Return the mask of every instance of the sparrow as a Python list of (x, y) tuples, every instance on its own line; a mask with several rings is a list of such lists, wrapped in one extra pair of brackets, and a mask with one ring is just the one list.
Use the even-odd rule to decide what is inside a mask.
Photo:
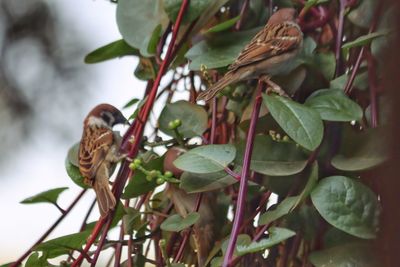
[(214, 97), (218, 92), (228, 85), (234, 83), (245, 80), (258, 78), (271, 86), (273, 91), (284, 94), (279, 86), (271, 81), (270, 77), (284, 71), (300, 50), (303, 42), (303, 34), (299, 26), (295, 21), (296, 13), (295, 9), (291, 8), (282, 8), (272, 15), (265, 26), (250, 42), (241, 52), (234, 62), (229, 66), (228, 71), (221, 79), (206, 90), (202, 92), (198, 95), (197, 100), (203, 100), (207, 101)]
[(79, 169), (84, 178), (84, 182), (95, 190), (96, 195), (101, 217), (106, 216), (110, 210), (114, 209), (116, 204), (116, 200), (110, 188), (109, 184), (110, 168), (125, 156), (119, 153), (119, 144), (120, 140), (112, 130), (112, 127), (117, 124), (129, 123), (119, 110), (113, 106), (108, 104), (100, 104), (93, 108), (86, 117), (83, 124), (83, 132), (79, 148)]

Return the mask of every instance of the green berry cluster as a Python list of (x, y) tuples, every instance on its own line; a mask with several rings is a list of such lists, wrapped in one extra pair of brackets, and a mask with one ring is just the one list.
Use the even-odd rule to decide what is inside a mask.
[(167, 171), (163, 173), (161, 171), (157, 170), (148, 170), (143, 167), (143, 163), (141, 159), (137, 158), (133, 160), (133, 162), (128, 166), (132, 170), (138, 170), (142, 172), (146, 175), (146, 180), (150, 182), (154, 180), (155, 180), (158, 185), (160, 185), (166, 182), (175, 183), (179, 183), (179, 180), (174, 177), (173, 178), (173, 173), (169, 171)]
[(174, 120), (169, 122), (168, 127), (169, 129), (174, 130), (176, 129), (182, 125), (182, 121), (178, 119), (176, 119)]

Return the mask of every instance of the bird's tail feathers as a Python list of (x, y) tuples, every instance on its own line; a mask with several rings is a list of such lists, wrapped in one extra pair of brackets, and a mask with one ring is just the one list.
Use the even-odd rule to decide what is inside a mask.
[(233, 72), (227, 72), (223, 77), (210, 87), (204, 91), (199, 94), (196, 100), (201, 100), (208, 101), (212, 98), (220, 91), (225, 87), (233, 82), (232, 79)]
[(105, 181), (101, 179), (97, 179), (94, 183), (93, 187), (96, 193), (99, 210), (102, 218), (106, 216), (110, 210), (113, 210), (116, 204), (116, 200), (109, 186), (108, 181), (108, 180)]

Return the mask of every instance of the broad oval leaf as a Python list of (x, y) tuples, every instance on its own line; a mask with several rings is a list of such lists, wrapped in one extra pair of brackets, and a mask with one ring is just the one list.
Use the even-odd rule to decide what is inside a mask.
[(315, 92), (306, 99), (305, 105), (309, 106), (318, 112), (323, 120), (334, 121), (357, 121), (361, 120), (363, 116), (363, 112), (360, 106), (355, 102), (345, 95), (343, 91), (338, 89), (322, 89)]
[(372, 20), (373, 17), (379, 1), (373, 0), (362, 0), (364, 1), (359, 1), (359, 5), (355, 8), (351, 10), (351, 11), (347, 16), (348, 19), (354, 24), (358, 26), (366, 29), (370, 27)]
[(197, 212), (194, 212), (190, 213), (184, 218), (177, 214), (170, 216), (160, 225), (160, 228), (165, 231), (178, 232), (179, 232), (195, 224), (200, 218), (200, 214)]
[(189, 138), (202, 135), (207, 128), (208, 117), (207, 113), (204, 108), (198, 105), (187, 102), (187, 101), (182, 100), (169, 104), (167, 104), (164, 108), (161, 113), (158, 121), (160, 130), (165, 133), (171, 136), (175, 137), (175, 133), (173, 130), (169, 129), (168, 124), (172, 121), (178, 119), (183, 123), (178, 129), (179, 133), (185, 137)]
[(119, 30), (124, 39), (129, 45), (139, 49), (142, 55), (148, 56), (149, 49), (149, 45), (151, 41), (151, 37), (158, 25), (166, 26), (168, 22), (167, 16), (162, 7), (162, 1), (158, 0), (119, 0), (117, 4), (116, 18)]
[(358, 242), (357, 243), (343, 244), (342, 245), (319, 251), (313, 252), (309, 257), (310, 261), (314, 266), (319, 267), (354, 267), (358, 266), (367, 267), (376, 267), (381, 266), (375, 257), (376, 253), (377, 254), (373, 247), (369, 244)]
[[(275, 142), (270, 136), (262, 135), (257, 135), (254, 142), (254, 146), (251, 159), (251, 170), (267, 175), (276, 176), (283, 176), (295, 174), (301, 172), (307, 164), (307, 155), (292, 142)], [(237, 154), (235, 162), (241, 165), (242, 163), (246, 142), (242, 142), (237, 145)]]
[(347, 171), (357, 171), (369, 169), (377, 166), (385, 162), (388, 156), (387, 153), (388, 149), (387, 144), (388, 139), (384, 128), (374, 128), (368, 129), (362, 132), (353, 129), (349, 127), (344, 127), (342, 134), (342, 141), (338, 153), (332, 159), (331, 164), (337, 169)]
[(286, 215), (290, 212), (297, 202), (299, 198), (298, 196), (294, 196), (292, 197), (288, 197), (286, 198), (280, 203), (278, 205), (274, 210), (271, 210), (266, 212), (261, 215), (258, 221), (258, 225), (265, 225), (270, 223)]
[(44, 203), (47, 203), (56, 204), (59, 196), (61, 193), (67, 189), (69, 188), (67, 187), (59, 187), (61, 188), (56, 188), (42, 192), (33, 196), (27, 198), (21, 201), (20, 203), (25, 204)]
[[(201, 15), (204, 10), (208, 7), (213, 0), (191, 0), (188, 7), (183, 18), (183, 23), (189, 23), (193, 21)], [(164, 0), (163, 3), (164, 9), (171, 21), (175, 22), (181, 6), (182, 2), (182, 0)]]
[(130, 55), (139, 55), (139, 51), (136, 49), (130, 46), (126, 41), (122, 39), (123, 40), (118, 40), (106, 45), (99, 48), (89, 53), (84, 59), (85, 63), (89, 64), (98, 63), (107, 60), (113, 59), (119, 57)]
[(311, 198), (314, 205), (323, 218), (332, 225), (345, 232), (360, 238), (369, 239), (375, 238), (378, 227), (380, 208), (379, 202), (375, 194), (367, 187), (361, 183), (349, 178), (342, 176), (331, 176), (320, 181), (311, 194)]
[[(218, 171), (220, 172), (202, 174), (196, 173), (185, 172), (181, 175), (180, 179), (181, 181), (179, 185), (181, 189), (185, 190), (188, 193), (196, 193), (214, 190), (224, 188), (237, 182), (237, 180), (228, 174), (224, 171)], [(236, 173), (240, 173), (241, 168), (237, 168), (234, 170)]]
[(85, 243), (91, 232), (92, 231), (86, 231), (63, 236), (44, 242), (34, 247), (34, 251), (42, 251), (46, 254), (47, 258), (54, 258), (58, 256), (68, 254), (72, 250), (80, 250)]
[[(145, 174), (139, 170), (135, 170), (133, 177), (129, 181), (128, 185), (125, 188), (123, 193), (121, 197), (123, 199), (128, 199), (137, 197), (142, 195), (154, 189), (158, 186), (155, 179), (148, 181)], [(143, 155), (143, 167), (148, 170), (157, 170), (162, 171), (163, 167), (164, 157), (160, 157), (154, 153), (147, 152), (149, 153)]]
[(236, 154), (236, 150), (234, 146), (226, 144), (227, 145), (206, 145), (195, 148), (185, 153), (179, 157), (174, 161), (174, 165), (178, 168), (188, 172), (197, 173), (211, 173), (221, 171), (231, 163), (234, 159)]
[(232, 18), (216, 25), (207, 30), (206, 34), (207, 33), (214, 33), (224, 31), (230, 28), (234, 25), (235, 25), (238, 20), (239, 20), (241, 16), (239, 15), (237, 16)]
[(384, 36), (388, 34), (388, 32), (374, 32), (359, 37), (353, 41), (347, 43), (342, 46), (342, 49), (347, 50), (354, 47), (363, 46), (368, 44), (374, 40), (375, 39)]
[(314, 150), (318, 147), (322, 140), (323, 134), (323, 124), (321, 119), (317, 112), (306, 106), (298, 103), (288, 98), (275, 95), (271, 95), (263, 94), (264, 102), (273, 117), (286, 133), (296, 142), (308, 150)]
[(261, 239), (261, 240), (257, 242), (253, 242), (248, 245), (237, 245), (237, 250), (239, 255), (241, 256), (250, 253), (252, 253), (265, 250), (286, 240), (291, 237), (293, 237), (296, 233), (288, 229), (277, 227), (272, 227), (268, 230), (269, 236), (268, 238)]

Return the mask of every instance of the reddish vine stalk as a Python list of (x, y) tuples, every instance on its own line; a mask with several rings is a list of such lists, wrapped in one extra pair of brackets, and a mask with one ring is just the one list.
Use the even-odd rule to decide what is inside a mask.
[(250, 126), (248, 131), (247, 138), (246, 146), (244, 156), (240, 182), (238, 200), (237, 199), (236, 210), (232, 230), (222, 267), (229, 267), (231, 263), (233, 256), (234, 251), (239, 233), (244, 214), (246, 197), (247, 193), (247, 187), (248, 177), (250, 169), (250, 163), (254, 144), (255, 132), (257, 121), (259, 114), (262, 102), (261, 93), (263, 90), (264, 85), (263, 82), (259, 81), (256, 94), (256, 98), (253, 110), (251, 116)]
[(32, 252), (34, 247), (43, 242), (48, 236), (69, 213), (81, 198), (84, 194), (86, 191), (86, 189), (83, 189), (73, 201), (70, 205), (65, 211), (55, 222), (38, 240), (38, 241), (33, 244), (19, 259), (10, 265), (10, 267), (16, 267), (21, 265), (23, 260)]
[[(177, 36), (182, 20), (184, 13), (187, 8), (189, 1), (187, 0), (183, 0), (175, 23), (173, 27), (172, 36), (164, 59), (157, 74), (155, 81), (149, 83), (152, 85), (146, 102), (138, 117), (128, 130), (123, 139), (122, 147), (123, 149), (128, 145), (129, 141), (133, 139), (133, 143), (128, 153), (128, 157), (132, 158), (136, 156), (140, 145), (141, 139), (143, 135), (144, 127), (149, 115), (157, 94), (157, 90), (159, 86), (161, 79), (167, 70), (169, 64), (172, 60), (173, 52)], [(105, 238), (111, 225), (112, 220), (115, 210), (105, 218), (99, 220), (94, 229), (91, 237), (86, 244), (85, 248), (76, 261), (74, 261), (71, 267), (79, 266), (83, 260), (84, 256), (92, 245), (103, 227), (104, 226), (103, 234), (99, 242), (97, 250), (91, 263), (94, 266), (100, 253), (105, 241)], [(122, 165), (113, 188), (113, 192), (117, 199), (119, 199), (124, 186), (131, 173), (128, 162), (126, 160)]]

